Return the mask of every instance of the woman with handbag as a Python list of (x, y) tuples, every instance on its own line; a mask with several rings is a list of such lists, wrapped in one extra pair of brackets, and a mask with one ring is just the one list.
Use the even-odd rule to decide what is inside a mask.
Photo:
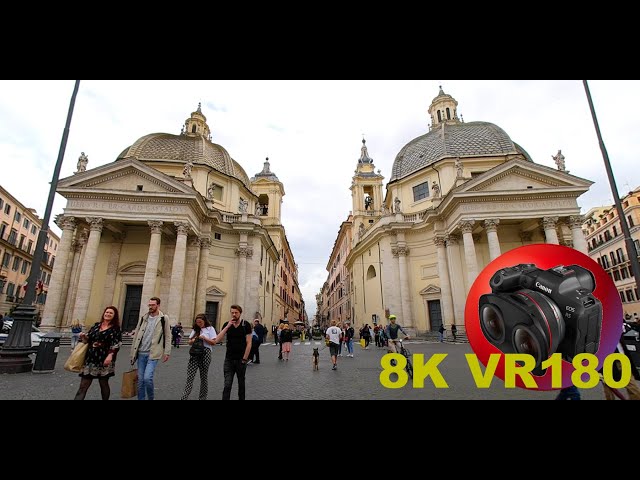
[(100, 386), (102, 400), (108, 400), (110, 396), (109, 378), (114, 375), (116, 355), (121, 346), (122, 340), (118, 310), (115, 306), (108, 306), (104, 311), (100, 322), (95, 323), (87, 333), (80, 333), (79, 340), (88, 345), (83, 368), (79, 375), (82, 379), (74, 400), (84, 400), (87, 391), (94, 379), (98, 379)]
[(192, 390), (194, 378), (198, 368), (200, 371), (200, 385), (199, 400), (206, 400), (208, 393), (208, 372), (211, 362), (212, 346), (214, 345), (217, 334), (214, 328), (209, 322), (205, 314), (198, 314), (195, 318), (192, 331), (189, 338), (190, 354), (187, 370), (187, 380), (181, 400), (187, 400)]

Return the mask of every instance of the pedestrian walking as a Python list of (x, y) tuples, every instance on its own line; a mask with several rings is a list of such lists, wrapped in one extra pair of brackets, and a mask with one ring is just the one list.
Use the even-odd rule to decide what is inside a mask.
[(187, 367), (187, 379), (184, 391), (181, 400), (187, 400), (192, 390), (194, 378), (197, 371), (200, 370), (200, 383), (199, 400), (206, 400), (208, 393), (208, 373), (211, 361), (212, 350), (217, 334), (214, 328), (209, 322), (205, 314), (199, 314), (195, 317), (193, 326), (189, 338), (189, 344), (192, 345), (197, 341), (202, 341), (204, 349), (191, 351)]
[(227, 336), (226, 344), (227, 348), (224, 364), (224, 386), (222, 400), (230, 400), (231, 391), (235, 374), (238, 379), (238, 396), (239, 400), (245, 400), (246, 395), (245, 382), (245, 377), (246, 369), (252, 344), (252, 329), (250, 323), (241, 319), (242, 307), (238, 305), (233, 305), (230, 307), (231, 321), (225, 322), (222, 329), (216, 338), (215, 343), (219, 343)]

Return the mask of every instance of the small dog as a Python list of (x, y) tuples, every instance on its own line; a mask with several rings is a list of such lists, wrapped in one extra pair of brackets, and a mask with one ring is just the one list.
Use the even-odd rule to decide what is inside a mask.
[(313, 370), (318, 372), (319, 368), (319, 349), (317, 348), (313, 348), (312, 360)]

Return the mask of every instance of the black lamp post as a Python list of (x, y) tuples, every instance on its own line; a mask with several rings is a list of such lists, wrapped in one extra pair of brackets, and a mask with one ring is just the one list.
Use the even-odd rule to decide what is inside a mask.
[(4, 345), (0, 352), (0, 373), (20, 373), (32, 370), (32, 361), (29, 355), (32, 351), (31, 342), (31, 331), (36, 315), (36, 309), (33, 304), (36, 299), (36, 286), (41, 270), (41, 265), (44, 255), (44, 247), (48, 234), (50, 217), (60, 172), (63, 161), (72, 116), (80, 81), (76, 80), (69, 107), (68, 114), (52, 179), (47, 203), (33, 258), (32, 266), (28, 280), (26, 294), (21, 303), (13, 312), (12, 316), (14, 320), (12, 327)]
[(601, 151), (614, 201), (623, 233), (624, 237), (627, 254), (630, 262), (631, 269), (636, 281), (637, 292), (640, 292), (640, 266), (638, 260), (638, 253), (636, 250), (619, 196), (617, 187), (607, 151), (603, 141), (595, 111), (587, 81), (583, 79), (583, 83)]

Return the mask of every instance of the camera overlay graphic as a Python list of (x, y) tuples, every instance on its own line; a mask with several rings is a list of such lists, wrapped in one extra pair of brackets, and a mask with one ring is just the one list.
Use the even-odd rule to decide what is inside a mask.
[[(562, 387), (569, 386), (576, 365), (571, 362), (578, 354), (594, 354), (601, 365), (605, 357), (614, 351), (622, 329), (622, 306), (618, 292), (612, 280), (597, 263), (577, 250), (553, 244), (537, 244), (518, 248), (505, 253), (490, 263), (478, 276), (469, 292), (465, 309), (465, 325), (471, 346), (482, 364), (486, 366), (491, 354), (503, 354), (494, 375), (504, 380), (505, 354), (528, 354), (536, 363), (531, 373), (536, 376), (537, 388), (543, 390), (551, 389), (550, 361), (542, 365), (554, 354), (562, 355)], [(519, 380), (516, 386), (525, 387)]]

